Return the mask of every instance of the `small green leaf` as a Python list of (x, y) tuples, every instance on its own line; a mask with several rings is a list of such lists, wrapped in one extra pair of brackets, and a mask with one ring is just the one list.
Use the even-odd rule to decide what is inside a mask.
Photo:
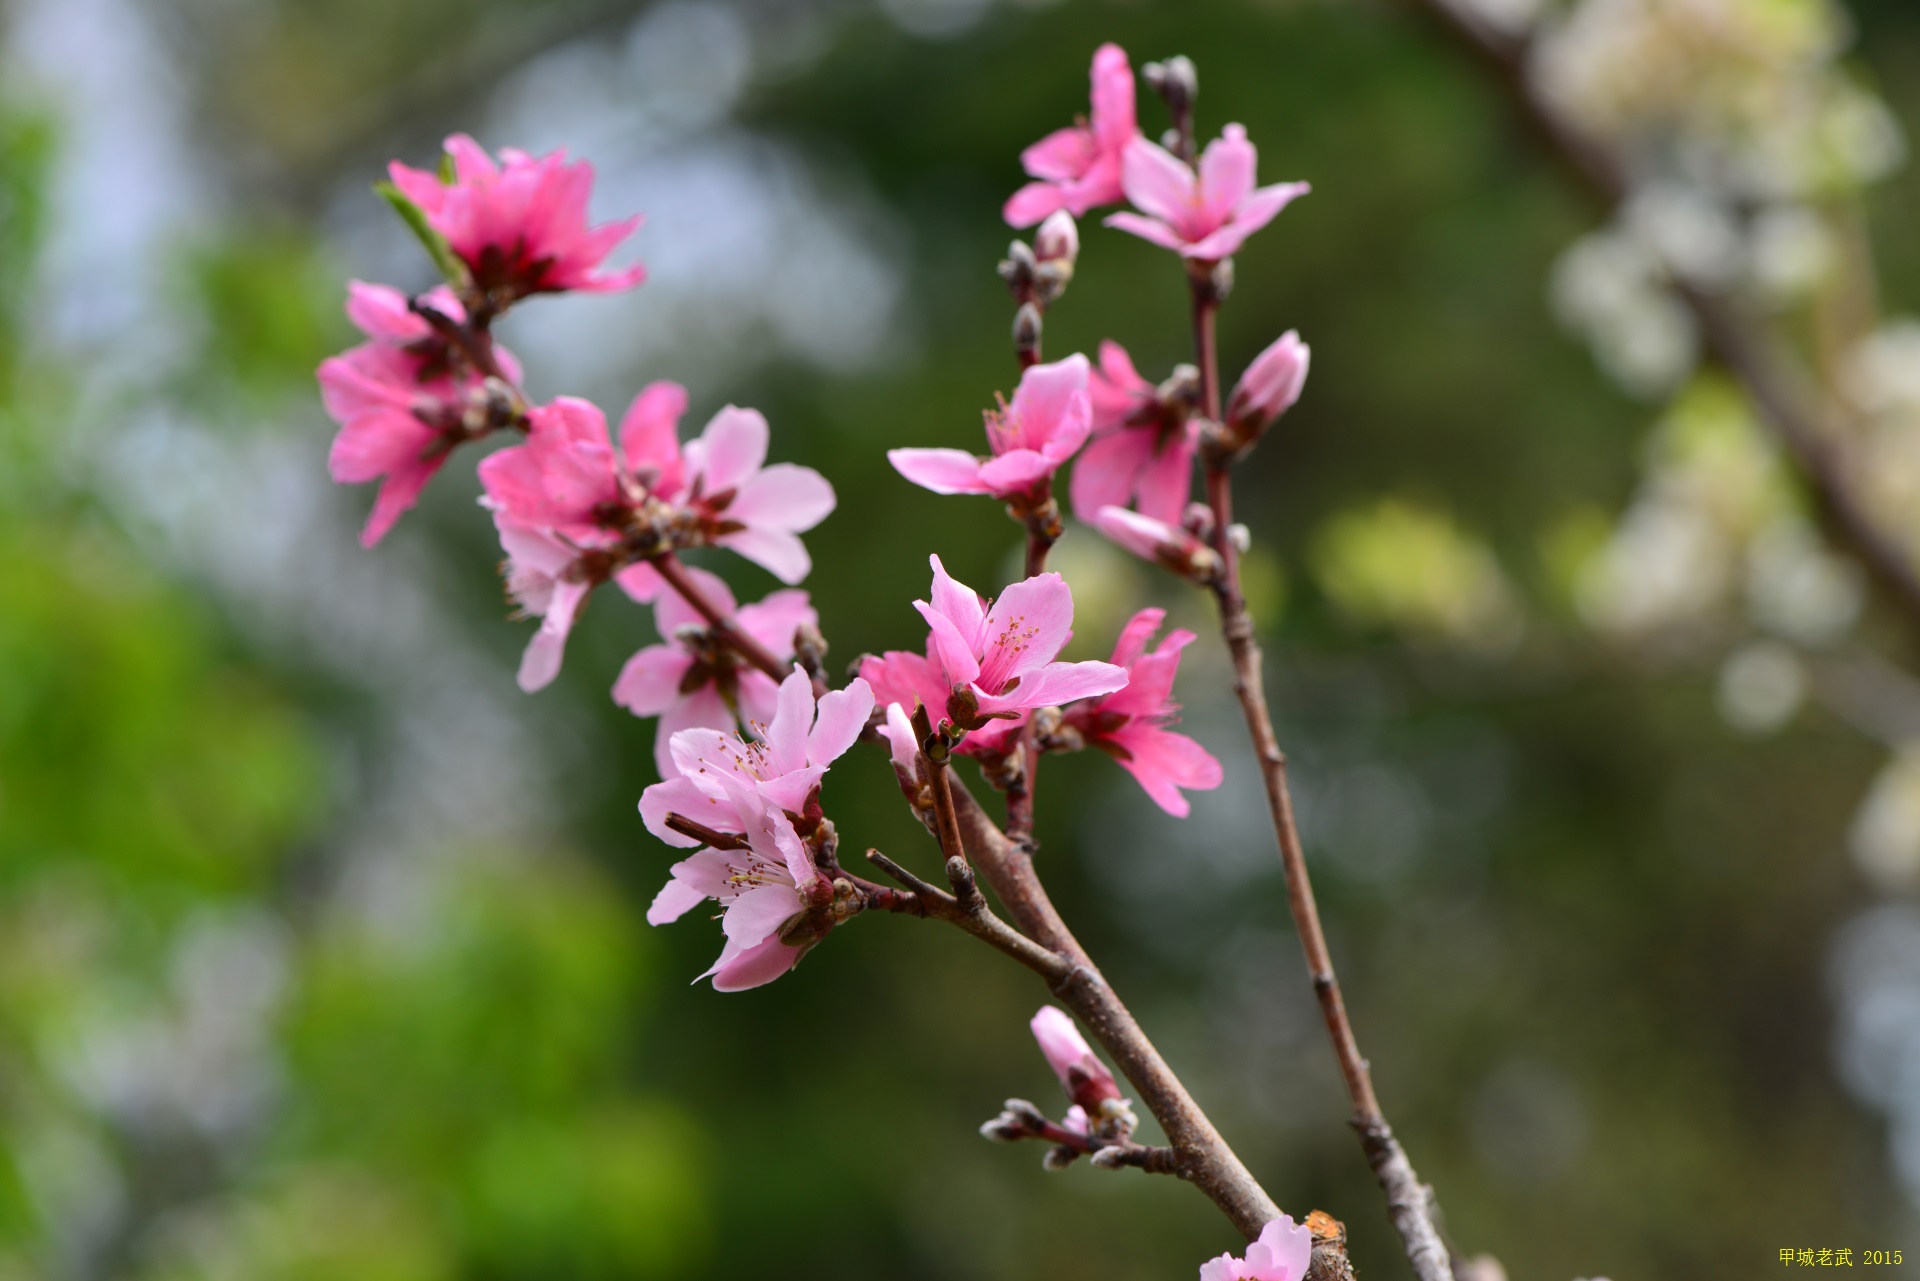
[(456, 171), (454, 159), (451, 153), (443, 151), (439, 162), (438, 171), (442, 184), (451, 185), (456, 182)]
[(471, 287), (472, 281), (466, 266), (453, 252), (446, 239), (431, 226), (423, 210), (389, 181), (381, 181), (374, 184), (374, 190), (391, 205), (419, 240), (442, 275), (455, 290), (463, 293)]

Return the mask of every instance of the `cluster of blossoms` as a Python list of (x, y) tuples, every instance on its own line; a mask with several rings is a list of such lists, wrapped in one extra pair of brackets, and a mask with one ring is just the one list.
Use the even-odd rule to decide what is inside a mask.
[[(1005, 206), (1013, 226), (1041, 225), (1032, 247), (1017, 242), (1003, 270), (1020, 303), (1015, 340), (1023, 371), (1011, 397), (985, 412), (988, 457), (948, 448), (897, 448), (888, 455), (903, 477), (937, 493), (990, 495), (1029, 531), (1028, 573), (991, 600), (951, 577), (935, 554), (928, 598), (912, 602), (928, 629), (920, 649), (865, 656), (842, 689), (826, 684), (818, 615), (801, 584), (812, 565), (801, 537), (835, 510), (833, 487), (809, 467), (767, 462), (771, 431), (760, 412), (728, 405), (683, 443), (686, 389), (663, 380), (642, 389), (612, 432), (600, 408), (569, 395), (534, 404), (492, 324), (534, 294), (622, 290), (642, 283), (644, 268), (607, 269), (606, 259), (641, 219), (589, 226), (590, 165), (506, 150), (497, 161), (466, 136), (449, 137), (438, 172), (392, 165), (386, 194), (422, 240), (447, 282), (412, 298), (387, 286), (352, 283), (346, 311), (368, 340), (319, 368), (326, 406), (340, 424), (329, 465), (338, 482), (382, 482), (362, 541), (381, 540), (458, 446), (504, 433), (514, 439), (479, 462), (479, 479), (504, 552), (507, 593), (539, 625), (521, 660), (518, 683), (531, 693), (557, 677), (569, 634), (595, 589), (608, 583), (652, 609), (660, 641), (633, 654), (612, 688), (616, 704), (658, 722), (654, 756), (662, 777), (639, 802), (645, 827), (667, 845), (686, 851), (646, 914), (654, 925), (677, 919), (707, 899), (721, 905), (722, 952), (703, 976), (724, 992), (759, 987), (786, 973), (829, 932), (891, 893), (840, 868), (838, 834), (820, 799), (828, 769), (863, 736), (887, 744), (899, 783), (922, 820), (935, 829), (950, 755), (973, 756), (1013, 811), (1041, 754), (1095, 748), (1115, 758), (1164, 811), (1185, 817), (1188, 791), (1218, 787), (1220, 762), (1179, 732), (1172, 686), (1192, 632), (1176, 629), (1151, 649), (1166, 616), (1145, 608), (1123, 627), (1109, 662), (1059, 660), (1073, 633), (1073, 592), (1043, 561), (1061, 529), (1054, 476), (1077, 457), (1069, 491), (1073, 514), (1125, 547), (1203, 584), (1218, 580), (1222, 538), (1206, 506), (1189, 502), (1196, 461), (1243, 453), (1300, 395), (1309, 353), (1289, 332), (1250, 365), (1223, 409), (1210, 404), (1191, 365), (1151, 383), (1116, 342), (1048, 364), (1039, 359), (1041, 312), (1064, 293), (1080, 249), (1075, 216), (1124, 200), (1134, 206), (1105, 222), (1177, 253), (1197, 279), (1229, 279), (1222, 263), (1307, 186), (1255, 186), (1256, 151), (1236, 124), (1194, 159), (1147, 141), (1136, 124), (1133, 73), (1123, 50), (1106, 44), (1094, 56), (1091, 122), (1046, 137), (1022, 156), (1034, 180)], [(1131, 1151), (1132, 1114), (1115, 1081), (1064, 1013), (1044, 1009), (1032, 1027), (1074, 1105), (1063, 1124), (1038, 1123), (1070, 1152)], [(1280, 1219), (1242, 1261), (1223, 1256), (1202, 1270), (1208, 1281), (1301, 1281), (1305, 1229)], [(787, 585), (743, 607), (718, 575), (678, 559), (696, 547), (731, 550)]]

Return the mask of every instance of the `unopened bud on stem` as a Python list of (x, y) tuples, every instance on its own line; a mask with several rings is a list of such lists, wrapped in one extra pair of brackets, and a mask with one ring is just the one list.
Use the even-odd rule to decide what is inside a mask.
[(1038, 363), (1041, 344), (1043, 324), (1040, 308), (1033, 302), (1022, 303), (1016, 314), (1012, 331), (1014, 349), (1024, 366)]
[(1300, 340), (1297, 331), (1288, 331), (1255, 358), (1233, 389), (1226, 410), (1226, 421), (1213, 446), (1226, 461), (1243, 457), (1257, 442), (1273, 421), (1298, 401), (1308, 374), (1311, 348)]

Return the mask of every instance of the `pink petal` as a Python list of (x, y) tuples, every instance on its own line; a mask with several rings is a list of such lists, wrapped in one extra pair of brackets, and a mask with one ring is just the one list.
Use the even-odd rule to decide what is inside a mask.
[[(1127, 199), (1143, 213), (1181, 228), (1192, 215), (1196, 189), (1196, 179), (1191, 169), (1165, 149), (1143, 137), (1136, 137), (1126, 145), (1122, 163), (1122, 181)], [(1118, 225), (1112, 217), (1107, 225)]]
[(1195, 633), (1184, 629), (1175, 629), (1154, 653), (1137, 655), (1128, 663), (1129, 681), (1127, 687), (1106, 699), (1102, 705), (1102, 711), (1130, 716), (1171, 715), (1178, 707), (1171, 702), (1171, 692), (1179, 667), (1181, 651), (1196, 639)]
[(751, 989), (773, 981), (793, 968), (801, 957), (801, 949), (782, 943), (774, 936), (752, 948), (738, 951), (730, 956), (725, 952), (710, 972), (714, 988), (722, 992), (731, 992)]
[(1240, 1274), (1235, 1267), (1239, 1260), (1230, 1254), (1224, 1253), (1220, 1256), (1202, 1264), (1199, 1269), (1199, 1281), (1239, 1281)]
[(992, 459), (979, 468), (979, 477), (985, 489), (996, 497), (1009, 498), (1023, 495), (1053, 475), (1060, 463), (1031, 449), (1016, 449)]
[(977, 653), (984, 642), (983, 631), (986, 609), (978, 593), (948, 575), (938, 555), (930, 555), (930, 565), (934, 572), (931, 591), (932, 607), (950, 620), (970, 651)]
[(535, 636), (525, 651), (517, 678), (520, 689), (530, 694), (552, 682), (560, 669), (566, 640), (579, 610), (584, 603), (590, 590), (589, 584), (562, 580), (555, 585), (551, 603)]
[(924, 655), (901, 651), (889, 651), (878, 657), (869, 655), (862, 662), (859, 675), (871, 685), (877, 702), (889, 704), (898, 703), (911, 710), (914, 705), (936, 695), (944, 703), (946, 691), (941, 677)]
[(805, 906), (794, 886), (780, 884), (768, 884), (754, 887), (738, 897), (729, 905), (723, 920), (723, 931), (727, 938), (745, 948), (750, 948), (776, 932), (784, 923), (802, 910)]
[(762, 730), (769, 767), (777, 775), (803, 768), (808, 762), (807, 743), (815, 712), (815, 701), (810, 679), (796, 664), (789, 674), (780, 682), (776, 715)]
[(1307, 183), (1292, 183), (1263, 188), (1249, 196), (1238, 209), (1229, 223), (1187, 247), (1185, 256), (1199, 260), (1212, 261), (1231, 256), (1237, 251), (1248, 237), (1263, 227), (1296, 198), (1310, 190)]
[(694, 907), (705, 901), (708, 896), (676, 877), (672, 877), (660, 890), (647, 910), (646, 917), (649, 924), (657, 926), (675, 921)]
[(1163, 222), (1131, 213), (1122, 212), (1110, 215), (1104, 219), (1104, 225), (1130, 233), (1162, 247), (1184, 255), (1187, 249), (1187, 242), (1174, 228)]
[(345, 311), (352, 323), (373, 339), (395, 345), (405, 345), (427, 337), (433, 332), (427, 321), (410, 310), (408, 297), (403, 293), (389, 286), (350, 280)]
[(685, 451), (692, 471), (704, 477), (704, 492), (710, 496), (737, 488), (761, 467), (766, 455), (770, 432), (765, 418), (758, 411), (729, 405), (720, 410), (707, 425), (699, 439), (689, 444)]
[(1090, 73), (1091, 87), (1092, 129), (1102, 151), (1124, 147), (1137, 132), (1134, 78), (1127, 55), (1119, 45), (1110, 42), (1101, 45), (1095, 52)]
[(1049, 134), (1024, 149), (1021, 154), (1022, 166), (1031, 177), (1056, 184), (1079, 178), (1093, 161), (1095, 154), (1095, 139), (1089, 130), (1076, 127), (1066, 127)]
[(1192, 738), (1143, 722), (1134, 722), (1112, 737), (1129, 755), (1120, 762), (1157, 804), (1176, 817), (1187, 817), (1190, 807), (1180, 789), (1210, 790), (1219, 786), (1224, 775), (1219, 762)]
[(445, 461), (444, 455), (430, 461), (396, 467), (382, 483), (361, 536), (361, 546), (369, 548), (377, 544), (405, 512), (413, 507), (426, 484)]
[(1257, 160), (1256, 148), (1248, 141), (1244, 127), (1238, 124), (1228, 124), (1219, 138), (1209, 143), (1200, 157), (1198, 171), (1198, 200), (1207, 225), (1217, 226), (1225, 222), (1239, 205), (1254, 189)]
[(623, 462), (630, 474), (639, 475), (650, 472), (656, 477), (648, 488), (670, 499), (677, 496), (681, 476), (681, 459), (677, 424), (686, 411), (688, 400), (686, 389), (674, 382), (660, 381), (646, 386), (633, 400), (621, 422), (619, 437)]
[(1075, 663), (1053, 663), (1025, 675), (1016, 690), (1005, 696), (980, 698), (980, 708), (984, 713), (1058, 705), (1077, 699), (1113, 692), (1124, 687), (1127, 681), (1126, 670), (1104, 662), (1087, 661)]
[(1129, 667), (1144, 654), (1148, 642), (1164, 621), (1165, 609), (1149, 607), (1138, 611), (1123, 628), (1118, 638), (1111, 660), (1115, 665)]
[(1032, 366), (1024, 372), (1010, 404), (1008, 416), (1019, 422), (1022, 441), (1028, 448), (1038, 449), (1061, 430), (1064, 420), (1076, 412), (1075, 395), (1084, 396), (1089, 374), (1089, 363), (1083, 354), (1076, 353), (1060, 361)]
[(984, 638), (981, 684), (997, 691), (1000, 684), (1011, 677), (1022, 676), (1051, 662), (1071, 637), (1073, 606), (1072, 591), (1058, 573), (1044, 573), (1010, 585), (995, 602), (981, 630)]
[(732, 808), (723, 804), (697, 787), (691, 780), (672, 774), (663, 781), (647, 787), (643, 792), (638, 810), (648, 831), (666, 844), (680, 848), (693, 848), (701, 844), (696, 840), (664, 826), (668, 813), (678, 813), (720, 831), (737, 832), (741, 826)]
[(759, 783), (756, 790), (766, 802), (778, 809), (798, 814), (805, 808), (807, 798), (827, 771), (825, 765), (809, 765)]
[(1178, 524), (1185, 509), (1192, 486), (1193, 462), (1197, 446), (1197, 428), (1190, 424), (1143, 463), (1133, 481), (1139, 513), (1170, 524)]
[(961, 450), (946, 448), (897, 448), (888, 451), (888, 459), (900, 474), (912, 482), (939, 494), (983, 493), (987, 488), (980, 475), (983, 466), (978, 458)]
[[(670, 640), (683, 628), (693, 628), (704, 631), (710, 627), (708, 620), (676, 591), (670, 589), (660, 592), (654, 603), (654, 618), (656, 631), (662, 640)], [(735, 598), (723, 579), (710, 571), (695, 566), (683, 566), (686, 575), (706, 599), (724, 614), (733, 615), (736, 611)]]
[(374, 480), (387, 473), (418, 462), (437, 437), (436, 431), (408, 413), (380, 411), (349, 418), (332, 441), (328, 461), (329, 474), (336, 482), (354, 484)]
[(864, 679), (856, 678), (844, 689), (830, 691), (819, 700), (817, 723), (808, 738), (806, 757), (811, 764), (827, 765), (838, 759), (857, 740), (867, 724), (875, 703), (872, 689)]
[(1262, 1281), (1302, 1281), (1310, 1265), (1313, 1239), (1311, 1230), (1303, 1223), (1297, 1224), (1287, 1215), (1267, 1224), (1257, 1241), (1248, 1248), (1247, 1262), (1254, 1267)]
[(498, 177), (499, 170), (494, 161), (476, 141), (468, 135), (462, 133), (448, 136), (444, 142), (444, 150), (454, 160), (456, 182), (467, 183), (480, 179)]
[(818, 617), (806, 591), (787, 589), (773, 592), (759, 602), (742, 607), (735, 613), (734, 622), (745, 632), (774, 652), (775, 656), (785, 660), (793, 655), (795, 633), (803, 625), (818, 626)]
[(1122, 507), (1131, 499), (1137, 474), (1153, 455), (1154, 432), (1140, 429), (1123, 429), (1093, 442), (1082, 454), (1073, 473), (1070, 486), (1071, 504), (1076, 517), (1090, 524), (1101, 507)]
[(725, 509), (725, 516), (751, 526), (789, 532), (804, 532), (819, 524), (835, 507), (835, 494), (829, 482), (818, 472), (810, 468), (789, 463), (780, 463), (764, 468), (741, 485), (735, 498)]
[(918, 737), (912, 727), (908, 711), (898, 702), (888, 704), (886, 720), (881, 730), (889, 744), (891, 761), (895, 768), (905, 779), (911, 781), (917, 778), (917, 757), (920, 746)]
[[(735, 715), (714, 685), (708, 682), (686, 695), (676, 695), (660, 713), (655, 730), (654, 756), (657, 769), (663, 778), (671, 778), (676, 774), (671, 747), (674, 736), (686, 730), (704, 730), (730, 735), (737, 729)], [(690, 811), (682, 811), (693, 817)]]
[(1065, 198), (1060, 187), (1044, 180), (1025, 184), (1007, 200), (1003, 207), (1003, 217), (1009, 226), (1016, 228), (1032, 226), (1065, 207)]
[[(962, 636), (949, 618), (924, 602), (914, 601), (915, 607), (927, 622), (931, 630), (930, 643), (942, 669), (943, 682), (949, 685), (963, 685), (971, 682), (980, 675), (980, 666), (972, 648)], [(936, 718), (944, 713), (945, 699), (939, 705), (928, 708)]]
[(680, 685), (694, 661), (691, 654), (674, 645), (660, 644), (644, 648), (634, 654), (623, 667), (612, 689), (612, 701), (638, 716), (648, 717), (659, 715), (680, 696)]
[(778, 529), (749, 529), (725, 535), (715, 539), (715, 545), (731, 550), (766, 569), (783, 582), (793, 584), (803, 581), (811, 569), (811, 560), (802, 541), (793, 534)]
[(1158, 560), (1163, 551), (1180, 547), (1183, 539), (1192, 539), (1184, 531), (1165, 522), (1116, 506), (1110, 506), (1097, 510), (1093, 523), (1103, 534), (1122, 547), (1148, 560)]
[(648, 562), (635, 562), (614, 574), (614, 581), (632, 600), (643, 604), (652, 603), (666, 588), (665, 580), (661, 578), (658, 571)]
[(764, 673), (754, 668), (738, 672), (736, 679), (737, 702), (740, 718), (747, 723), (769, 724), (777, 711), (778, 685)]

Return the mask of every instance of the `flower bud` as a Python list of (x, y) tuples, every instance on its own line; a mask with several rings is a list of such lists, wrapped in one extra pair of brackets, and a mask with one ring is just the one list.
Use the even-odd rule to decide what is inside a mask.
[(1274, 419), (1291, 407), (1300, 397), (1309, 368), (1310, 348), (1300, 340), (1297, 331), (1289, 331), (1258, 355), (1242, 375), (1229, 400), (1224, 444), (1236, 457), (1251, 447)]
[(1036, 358), (1041, 344), (1043, 325), (1041, 311), (1034, 302), (1022, 303), (1016, 314), (1012, 330), (1013, 344), (1017, 355), (1023, 358)]
[(1033, 251), (1035, 258), (1041, 263), (1064, 262), (1069, 269), (1077, 259), (1079, 248), (1077, 226), (1071, 214), (1062, 209), (1048, 216), (1041, 224), (1035, 236)]
[(1177, 117), (1190, 113), (1197, 98), (1197, 70), (1194, 63), (1184, 55), (1177, 55), (1163, 61), (1146, 63), (1142, 70), (1142, 74), (1150, 88), (1165, 101), (1170, 112)]
[(1047, 1006), (1036, 1013), (1030, 1025), (1036, 1039), (1070, 1099), (1090, 1115), (1100, 1116), (1104, 1103), (1122, 1097), (1112, 1074), (1093, 1053), (1071, 1018), (1057, 1007)]
[(1101, 508), (1094, 518), (1094, 525), (1111, 540), (1142, 558), (1155, 561), (1198, 584), (1207, 585), (1216, 581), (1221, 571), (1220, 557), (1206, 543), (1189, 531), (1124, 508), (1110, 506)]

